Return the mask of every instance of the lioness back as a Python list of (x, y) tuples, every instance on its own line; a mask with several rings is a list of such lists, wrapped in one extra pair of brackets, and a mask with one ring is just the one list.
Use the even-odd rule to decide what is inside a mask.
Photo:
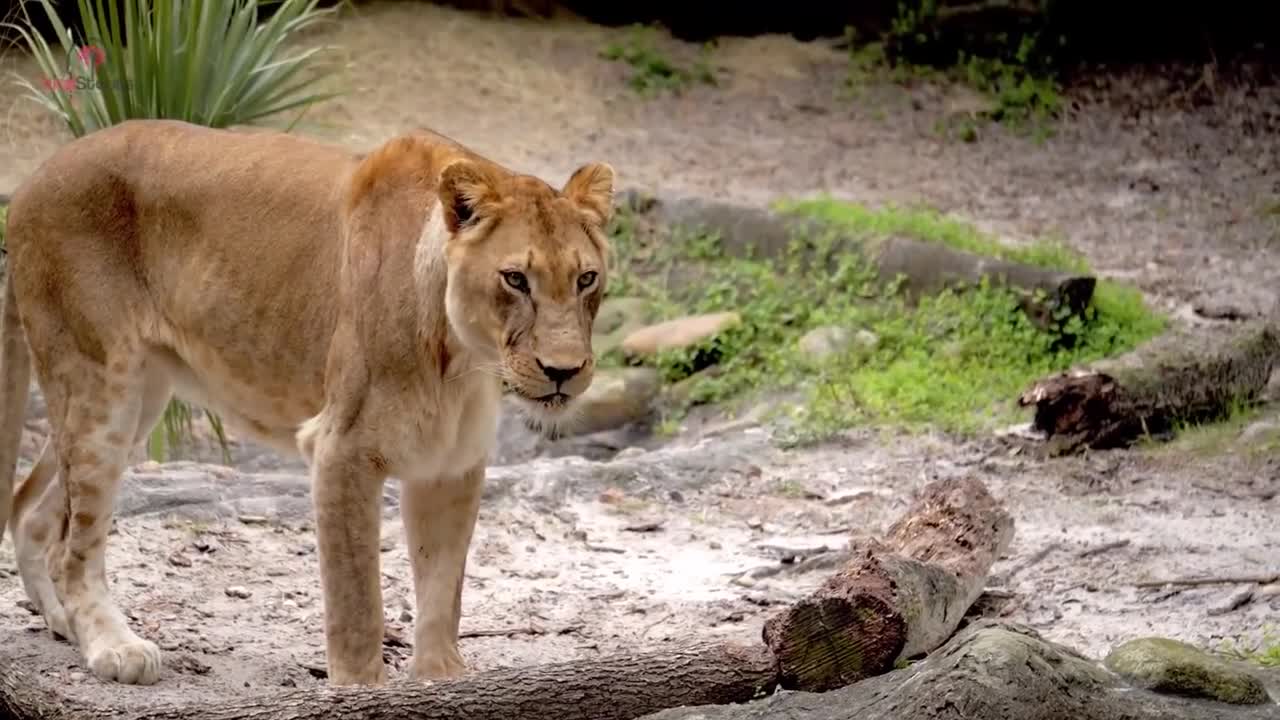
[[(74, 296), (76, 306), (96, 309), (101, 315), (83, 318), (89, 327), (127, 323), (170, 369), (178, 392), (237, 419), (264, 441), (291, 446), (297, 425), (320, 409), (328, 338), (335, 322), (333, 298), (341, 262), (339, 215), (345, 181), (359, 159), (345, 151), (291, 135), (233, 132), (162, 120), (130, 121), (87, 135), (62, 147), (12, 199), (9, 253), (33, 275), (44, 276), (47, 291)], [(93, 345), (88, 331), (77, 342)]]

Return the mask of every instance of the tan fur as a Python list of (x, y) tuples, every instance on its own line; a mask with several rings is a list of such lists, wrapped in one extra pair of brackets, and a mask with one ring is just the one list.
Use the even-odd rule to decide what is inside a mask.
[[(428, 130), (396, 138), (363, 157), (294, 136), (214, 130), (172, 121), (130, 121), (71, 142), (50, 158), (12, 198), (8, 222), (8, 265), (0, 360), (0, 533), (9, 517), (23, 585), (53, 632), (78, 644), (94, 674), (104, 679), (147, 685), (160, 677), (160, 650), (131, 630), (106, 587), (105, 546), (119, 479), (130, 450), (147, 437), (173, 392), (219, 413), (228, 423), (285, 452), (301, 452), (312, 472), (330, 682), (337, 684), (384, 683), (379, 553), (380, 488), (388, 476), (404, 482), (402, 510), (417, 602), (413, 677), (454, 677), (465, 670), (456, 646), (464, 567), (496, 425), (502, 382), (524, 403), (531, 421), (555, 427), (592, 380), (591, 327), (606, 283), (604, 226), (611, 207), (614, 173), (606, 164), (584, 164), (559, 192), (539, 179), (511, 172)], [(31, 366), (46, 398), (53, 434), (28, 478), (12, 489)]]

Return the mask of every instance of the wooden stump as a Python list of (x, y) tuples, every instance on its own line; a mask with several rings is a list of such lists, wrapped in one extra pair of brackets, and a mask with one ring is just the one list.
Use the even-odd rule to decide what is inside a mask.
[(1020, 406), (1035, 406), (1034, 427), (1049, 436), (1051, 454), (1064, 454), (1086, 448), (1099, 449), (1125, 447), (1142, 437), (1170, 436), (1178, 425), (1217, 420), (1257, 399), (1266, 386), (1280, 358), (1280, 339), (1274, 319), (1231, 329), (1169, 332), (1125, 355), (1039, 380), (1019, 397)]
[(926, 487), (921, 498), (888, 531), (883, 541), (856, 541), (852, 560), (814, 593), (765, 623), (764, 640), (779, 661), (780, 683), (784, 688), (822, 692), (891, 670), (897, 661), (935, 649), (950, 637), (983, 588), (988, 571), (1013, 539), (1013, 521), (977, 479), (937, 481)]

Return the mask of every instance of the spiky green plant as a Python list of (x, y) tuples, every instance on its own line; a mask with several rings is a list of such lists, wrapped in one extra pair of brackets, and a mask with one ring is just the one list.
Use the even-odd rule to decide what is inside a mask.
[[(46, 76), (41, 87), (22, 77), (17, 82), (31, 98), (62, 118), (76, 137), (133, 118), (179, 119), (212, 127), (251, 123), (288, 110), (304, 108), (337, 94), (314, 90), (323, 74), (314, 72), (313, 57), (326, 48), (289, 49), (289, 41), (339, 8), (317, 8), (318, 0), (157, 0), (77, 0), (85, 36), (77, 43), (50, 0), (38, 0), (56, 33), (60, 48), (51, 47), (28, 20), (14, 25)], [(259, 8), (265, 5), (279, 5), (268, 20), (258, 23)]]
[[(339, 93), (316, 90), (326, 74), (316, 71), (315, 56), (327, 47), (296, 48), (290, 44), (302, 32), (338, 10), (338, 6), (318, 9), (318, 0), (112, 0), (78, 0), (77, 8), (84, 33), (76, 39), (49, 0), (37, 0), (55, 31), (59, 47), (50, 46), (35, 27), (24, 6), (24, 22), (3, 24), (17, 31), (45, 75), (40, 86), (23, 77), (15, 81), (29, 97), (61, 119), (76, 137), (133, 118), (177, 119), (216, 128), (253, 123), (292, 110), (302, 111)], [(192, 435), (192, 407), (174, 397), (148, 441), (148, 454), (161, 461)], [(204, 411), (220, 443), (224, 459), (230, 460), (229, 448), (218, 416)], [(276, 5), (270, 18), (259, 23), (259, 11), (265, 5)]]

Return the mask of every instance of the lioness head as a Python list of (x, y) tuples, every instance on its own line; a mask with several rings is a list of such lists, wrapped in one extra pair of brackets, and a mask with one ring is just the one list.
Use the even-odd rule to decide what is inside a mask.
[(603, 229), (612, 211), (614, 172), (608, 164), (594, 163), (581, 166), (559, 191), (531, 176), (501, 175), (483, 164), (459, 159), (443, 168), (438, 188), (445, 223), (450, 235), (445, 248), (448, 267), (446, 306), (450, 325), (468, 347), (496, 360), (494, 369), (529, 412), (531, 421), (555, 428), (572, 404), (591, 384), (595, 362), (591, 343), (592, 325), (605, 290), (607, 241)]

